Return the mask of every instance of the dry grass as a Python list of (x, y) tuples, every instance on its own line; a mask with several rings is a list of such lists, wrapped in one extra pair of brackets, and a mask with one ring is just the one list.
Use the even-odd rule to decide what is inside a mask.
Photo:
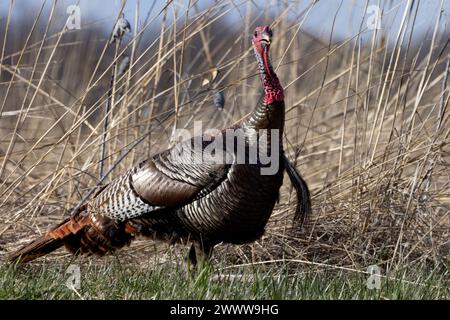
[[(15, 2), (6, 18), (1, 20), (0, 121), (0, 249), (2, 257), (61, 218), (99, 183), (100, 158), (104, 124), (107, 117), (104, 168), (106, 182), (139, 160), (168, 147), (173, 128), (191, 128), (194, 120), (203, 120), (204, 128), (229, 126), (252, 110), (259, 93), (259, 85), (248, 36), (256, 24), (271, 22), (276, 34), (271, 56), (286, 90), (286, 126), (285, 147), (290, 159), (295, 160), (312, 191), (313, 215), (300, 234), (293, 234), (290, 229), (295, 199), (287, 178), (265, 236), (251, 245), (217, 247), (227, 264), (263, 263), (283, 259), (309, 264), (362, 270), (370, 263), (393, 269), (425, 262), (439, 265), (448, 262), (449, 244), (450, 176), (448, 63), (449, 59), (448, 35), (441, 19), (435, 20), (435, 27), (419, 41), (412, 41), (417, 7), (401, 7), (402, 22), (398, 29), (368, 30), (363, 16), (359, 32), (337, 42), (332, 29), (327, 39), (316, 39), (302, 30), (315, 3), (301, 10), (296, 2), (256, 10), (250, 1), (243, 5), (230, 1), (219, 2), (202, 10), (194, 0), (181, 9), (169, 1), (162, 11), (141, 12), (139, 5), (126, 11), (133, 30), (117, 47), (108, 43), (109, 35), (96, 23), (82, 25), (82, 29), (69, 31), (63, 28), (64, 7), (52, 3), (50, 12), (33, 11), (20, 28), (11, 28), (13, 12), (20, 10)], [(140, 241), (120, 254), (139, 257), (167, 249), (147, 241)], [(110, 87), (111, 76), (125, 54), (130, 57), (130, 68), (122, 76), (114, 78)], [(213, 95), (221, 89), (227, 98), (222, 113), (213, 107)], [(226, 16), (238, 11), (242, 14), (242, 24), (235, 26), (227, 25)], [(397, 9), (385, 6), (385, 13), (388, 17)], [(115, 21), (111, 19), (105, 23), (112, 30)], [(110, 110), (105, 115), (110, 88)], [(217, 68), (220, 74), (211, 79)]]

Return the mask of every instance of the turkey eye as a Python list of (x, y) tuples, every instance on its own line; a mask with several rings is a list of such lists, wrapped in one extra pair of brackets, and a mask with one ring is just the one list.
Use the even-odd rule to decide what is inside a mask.
[(257, 32), (255, 31), (254, 33), (254, 37), (257, 37)]

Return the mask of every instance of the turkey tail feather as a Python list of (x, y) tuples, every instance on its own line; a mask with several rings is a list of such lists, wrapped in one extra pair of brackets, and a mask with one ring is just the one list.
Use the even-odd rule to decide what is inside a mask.
[(68, 242), (80, 231), (88, 224), (88, 217), (84, 216), (77, 212), (74, 216), (68, 218), (53, 228), (44, 235), (34, 240), (17, 251), (12, 254), (9, 258), (11, 262), (20, 264), (28, 262), (52, 252)]
[(50, 237), (46, 234), (36, 239), (27, 245), (17, 251), (10, 256), (9, 260), (14, 263), (20, 263), (18, 264), (26, 263), (49, 253), (57, 249), (63, 245), (63, 240)]
[(310, 193), (307, 184), (301, 176), (293, 164), (288, 159), (284, 153), (282, 156), (285, 167), (292, 184), (296, 190), (297, 196), (297, 204), (296, 211), (294, 217), (294, 223), (300, 227), (311, 212), (311, 204)]

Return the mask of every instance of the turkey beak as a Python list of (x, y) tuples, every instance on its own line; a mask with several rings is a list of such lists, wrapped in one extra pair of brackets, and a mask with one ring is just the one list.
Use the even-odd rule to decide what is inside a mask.
[(265, 33), (262, 33), (261, 37), (261, 41), (267, 45), (270, 45), (271, 41), (271, 37), (268, 33), (264, 32)]

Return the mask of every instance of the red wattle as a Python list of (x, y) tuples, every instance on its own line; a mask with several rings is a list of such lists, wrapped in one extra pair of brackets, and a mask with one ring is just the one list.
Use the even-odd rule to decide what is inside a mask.
[(277, 77), (272, 74), (269, 65), (268, 59), (267, 52), (263, 52), (265, 53), (262, 55), (264, 63), (264, 67), (266, 71), (266, 77), (263, 82), (265, 93), (264, 99), (264, 103), (268, 105), (275, 102), (279, 102), (284, 100), (284, 94), (283, 89), (280, 84)]
[(271, 70), (270, 70), (268, 62), (268, 57), (267, 52), (264, 52), (263, 57), (264, 64), (266, 71), (266, 75), (270, 78), (272, 78)]

